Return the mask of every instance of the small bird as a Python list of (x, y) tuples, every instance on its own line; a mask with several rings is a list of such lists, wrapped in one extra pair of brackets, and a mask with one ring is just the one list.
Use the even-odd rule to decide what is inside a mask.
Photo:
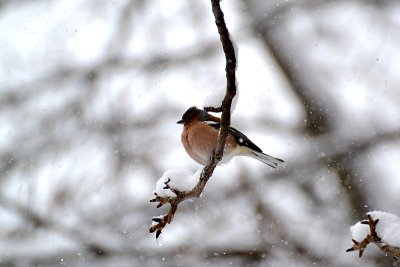
[[(206, 165), (216, 146), (216, 141), (220, 126), (220, 118), (213, 116), (204, 110), (194, 107), (190, 107), (183, 115), (181, 120), (176, 123), (181, 124), (185, 124), (181, 136), (181, 140), (186, 151), (192, 159), (199, 163), (199, 164)], [(283, 160), (263, 153), (261, 149), (257, 146), (245, 135), (233, 127), (230, 127), (224, 150), (223, 157), (220, 163), (227, 163), (235, 156), (248, 156), (256, 159), (274, 168), (277, 168), (278, 164), (284, 162)]]

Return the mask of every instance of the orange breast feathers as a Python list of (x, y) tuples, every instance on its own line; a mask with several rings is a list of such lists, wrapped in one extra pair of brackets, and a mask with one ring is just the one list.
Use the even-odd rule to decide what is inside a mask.
[[(199, 163), (199, 164), (206, 165), (213, 151), (215, 150), (217, 137), (218, 135), (218, 130), (208, 125), (204, 122), (197, 121), (191, 124), (185, 126), (181, 136), (181, 140), (183, 144), (186, 151), (192, 159)], [(229, 133), (225, 146), (223, 159), (222, 159), (221, 163), (225, 163), (229, 161), (232, 157), (232, 153), (235, 149), (237, 145), (235, 138)]]

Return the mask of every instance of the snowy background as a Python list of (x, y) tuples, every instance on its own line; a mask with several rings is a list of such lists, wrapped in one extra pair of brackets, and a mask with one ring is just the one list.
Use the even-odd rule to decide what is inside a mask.
[(344, 252), (352, 245), (349, 227), (364, 218), (364, 213), (371, 210), (380, 210), (400, 215), (400, 3), (396, 1), (302, 1), (224, 0), (222, 6), (228, 27), (239, 49), (237, 72), (240, 94), (232, 119), (233, 126), (244, 132), (267, 153), (285, 160), (286, 166), (276, 171), (250, 158), (238, 158), (216, 170), (201, 199), (182, 203), (173, 222), (163, 231), (163, 246), (157, 246), (154, 235), (148, 233), (152, 217), (164, 213), (149, 202), (156, 182), (166, 170), (180, 168), (196, 171), (201, 167), (187, 156), (180, 142), (181, 125), (175, 123), (189, 106), (201, 106), (206, 96), (225, 87), (225, 61), (209, 1), (104, 0), (66, 1), (33, 0), (15, 1), (7, 0), (0, 4), (0, 266), (313, 266), (390, 266), (392, 259), (370, 245), (360, 260), (357, 253)]

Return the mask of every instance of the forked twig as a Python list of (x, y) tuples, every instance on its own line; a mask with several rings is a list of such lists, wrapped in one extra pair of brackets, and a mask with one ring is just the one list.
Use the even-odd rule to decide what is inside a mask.
[(400, 257), (400, 248), (391, 246), (382, 241), (381, 237), (379, 237), (376, 231), (376, 227), (379, 221), (379, 219), (373, 220), (373, 219), (369, 213), (366, 220), (361, 221), (361, 224), (365, 224), (369, 226), (370, 234), (369, 234), (360, 242), (353, 239), (352, 238), (353, 245), (352, 247), (346, 250), (346, 252), (357, 251), (359, 251), (359, 257), (362, 257), (364, 251), (369, 243), (373, 243), (374, 244), (382, 250), (383, 252), (393, 254), (395, 259), (399, 259)]

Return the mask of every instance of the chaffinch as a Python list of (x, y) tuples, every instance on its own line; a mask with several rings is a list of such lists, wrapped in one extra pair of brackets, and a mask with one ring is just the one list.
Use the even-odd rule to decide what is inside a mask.
[[(220, 118), (211, 115), (204, 110), (195, 107), (191, 107), (183, 114), (182, 119), (177, 122), (179, 124), (185, 124), (181, 136), (181, 140), (186, 151), (192, 159), (201, 164), (206, 165), (211, 155), (215, 149), (217, 137), (220, 126)], [(226, 163), (231, 160), (234, 156), (248, 156), (256, 159), (274, 168), (277, 168), (278, 164), (285, 161), (282, 160), (263, 153), (261, 149), (257, 146), (245, 135), (233, 127), (230, 127), (224, 150), (223, 158), (220, 163)]]

